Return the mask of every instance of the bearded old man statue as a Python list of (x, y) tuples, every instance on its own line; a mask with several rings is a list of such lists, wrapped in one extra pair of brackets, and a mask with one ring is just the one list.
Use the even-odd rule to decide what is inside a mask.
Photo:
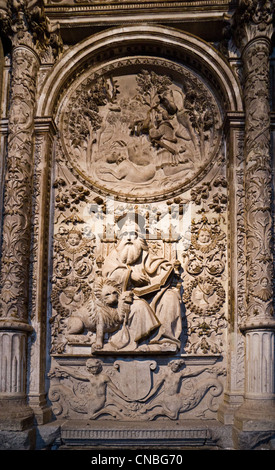
[(142, 235), (140, 225), (129, 215), (121, 228), (117, 246), (110, 252), (103, 265), (102, 270), (103, 277), (111, 278), (120, 284), (123, 292), (129, 292), (131, 303), (128, 316), (124, 320), (124, 327), (112, 337), (111, 343), (117, 350), (127, 346), (127, 350), (135, 350), (142, 343), (141, 349), (146, 351), (146, 344), (145, 339), (150, 339), (147, 345), (160, 345), (158, 349), (163, 350), (177, 350), (180, 346), (179, 338), (182, 330), (181, 309), (181, 301), (178, 289), (172, 285), (173, 281), (174, 271), (172, 263), (160, 257), (155, 256), (150, 253), (148, 245)]

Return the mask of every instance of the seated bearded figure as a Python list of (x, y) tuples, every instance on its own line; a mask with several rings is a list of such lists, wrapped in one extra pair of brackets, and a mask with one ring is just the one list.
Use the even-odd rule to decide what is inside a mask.
[(121, 229), (120, 239), (117, 245), (106, 258), (102, 268), (103, 278), (111, 279), (120, 285), (122, 292), (132, 294), (132, 301), (128, 313), (124, 318), (123, 328), (112, 336), (112, 345), (118, 349), (125, 347), (132, 350), (138, 348), (141, 342), (145, 345), (144, 340), (150, 339), (148, 345), (156, 344), (161, 345), (165, 348), (168, 344), (174, 351), (180, 347), (180, 336), (182, 329), (180, 296), (177, 288), (172, 285), (174, 271), (172, 263), (163, 258), (155, 256), (150, 252), (146, 241), (142, 236), (139, 225), (129, 217)]

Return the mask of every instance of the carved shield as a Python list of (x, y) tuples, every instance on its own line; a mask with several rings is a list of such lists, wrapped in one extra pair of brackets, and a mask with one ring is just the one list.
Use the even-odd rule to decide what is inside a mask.
[(118, 372), (116, 375), (116, 380), (118, 384), (119, 388), (129, 399), (134, 401), (136, 400), (143, 399), (150, 392), (152, 385), (152, 376), (151, 371), (155, 369), (158, 364), (154, 361), (133, 361), (129, 362), (123, 361), (115, 361), (114, 366)]

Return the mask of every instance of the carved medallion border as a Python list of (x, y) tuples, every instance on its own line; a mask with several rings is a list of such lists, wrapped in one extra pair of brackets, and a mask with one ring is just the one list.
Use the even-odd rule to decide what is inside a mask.
[[(56, 121), (61, 123), (61, 130), (60, 135), (69, 168), (81, 182), (83, 184), (103, 195), (113, 194), (116, 198), (122, 200), (129, 200), (133, 199), (137, 202), (162, 200), (165, 197), (174, 197), (186, 190), (187, 191), (199, 180), (203, 179), (209, 172), (213, 163), (218, 157), (221, 145), (221, 125), (223, 117), (223, 112), (219, 105), (214, 91), (205, 83), (201, 79), (193, 70), (166, 59), (138, 56), (125, 59), (121, 58), (106, 64), (99, 68), (97, 67), (95, 71), (87, 72), (78, 78), (74, 84), (70, 93), (64, 98)], [(104, 185), (92, 182), (82, 168), (75, 166), (73, 154), (77, 151), (71, 147), (69, 129), (74, 125), (69, 121), (74, 111), (79, 105), (79, 101), (85, 93), (97, 93), (93, 88), (93, 84), (97, 79), (99, 83), (102, 79), (107, 87), (105, 76), (112, 77), (112, 75), (120, 72), (124, 74), (127, 69), (131, 70), (136, 69), (138, 73), (142, 71), (146, 71), (146, 67), (149, 70), (161, 70), (161, 76), (167, 77), (174, 76), (173, 80), (185, 83), (189, 82), (194, 93), (197, 93), (197, 100), (203, 100), (211, 105), (213, 117), (213, 126), (216, 134), (213, 138), (213, 145), (212, 156), (205, 165), (201, 165), (200, 169), (196, 177), (184, 178), (185, 183), (174, 184), (175, 188), (172, 191), (163, 189), (160, 196), (149, 195), (148, 187), (146, 191), (146, 198), (137, 195), (133, 195), (133, 189), (124, 195), (117, 191), (112, 191), (112, 185)], [(100, 125), (100, 121), (96, 122), (97, 118), (93, 117), (94, 124), (95, 128)], [(94, 110), (91, 109), (90, 113), (95, 113), (95, 108), (96, 104), (94, 102)], [(138, 135), (146, 132), (142, 129)], [(201, 113), (204, 113), (202, 104)], [(198, 123), (192, 123), (193, 127)], [(102, 119), (98, 114), (98, 119)], [(194, 114), (193, 119), (197, 119)], [(121, 93), (118, 89), (117, 93)]]

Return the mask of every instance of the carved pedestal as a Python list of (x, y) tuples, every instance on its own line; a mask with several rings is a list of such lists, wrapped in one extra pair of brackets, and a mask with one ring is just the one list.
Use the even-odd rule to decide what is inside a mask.
[[(0, 332), (0, 369), (1, 373), (0, 392), (0, 428), (8, 430), (23, 430), (31, 426), (33, 419), (33, 413), (30, 407), (26, 405), (26, 360), (27, 338), (27, 331), (17, 330), (13, 330), (10, 324), (10, 328), (6, 325), (4, 330)], [(25, 328), (22, 324), (21, 327)]]

